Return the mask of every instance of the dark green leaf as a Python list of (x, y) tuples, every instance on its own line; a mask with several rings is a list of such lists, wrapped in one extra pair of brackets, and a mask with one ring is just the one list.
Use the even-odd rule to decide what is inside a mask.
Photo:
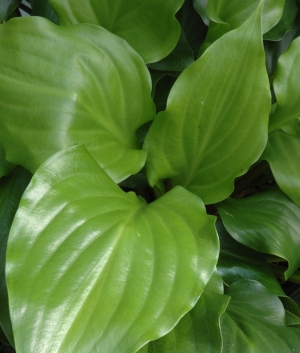
[(0, 142), (5, 150), (7, 160), (20, 165), (33, 172), (49, 157), (59, 150), (78, 144), (84, 144), (97, 161), (116, 182), (120, 182), (132, 174), (139, 172), (145, 163), (146, 153), (135, 135), (136, 129), (154, 117), (155, 109), (151, 96), (151, 83), (148, 71), (141, 57), (123, 40), (98, 26), (84, 24), (68, 27), (60, 27), (43, 18), (35, 17), (12, 19), (0, 28), (0, 71), (1, 79), (0, 94), (2, 98), (0, 102)]
[(217, 261), (219, 244), (214, 226), (215, 218), (206, 214), (204, 205), (198, 197), (179, 187), (148, 205), (133, 193), (124, 193), (96, 163), (83, 147), (73, 147), (52, 156), (35, 174), (22, 199), (11, 229), (7, 253), (7, 280), (16, 348), (18, 353), (38, 352), (57, 353), (92, 352), (134, 352), (150, 340), (157, 339), (171, 330), (182, 316), (194, 306), (214, 270)]
[(257, 160), (265, 147), (267, 139), (267, 124), (270, 108), (270, 99), (268, 78), (265, 67), (265, 60), (261, 37), (260, 22), (260, 10), (259, 7), (252, 17), (240, 28), (225, 35), (206, 51), (204, 55), (181, 74), (172, 88), (168, 98), (167, 109), (157, 115), (146, 137), (144, 146), (148, 153), (148, 158), (146, 167), (148, 179), (151, 185), (155, 185), (159, 180), (172, 177), (174, 185), (181, 185), (200, 196), (205, 203), (215, 203), (229, 196), (233, 189), (233, 182), (236, 177), (245, 173), (251, 164)]
[(49, 0), (32, 0), (30, 1), (32, 9), (31, 15), (34, 16), (40, 16), (46, 18), (55, 23), (58, 24), (58, 18), (56, 14), (51, 6), (49, 2)]
[(21, 0), (1, 0), (0, 3), (0, 24), (8, 20), (10, 16), (13, 11), (21, 2)]
[(15, 165), (11, 163), (6, 160), (5, 153), (4, 149), (0, 146), (0, 177), (1, 177), (10, 173), (15, 167)]
[(289, 278), (292, 274), (300, 265), (300, 259), (299, 255), (300, 249), (300, 240), (299, 236), (300, 222), (300, 208), (296, 205), (283, 193), (277, 187), (269, 190), (263, 193), (251, 196), (240, 200), (228, 199), (216, 205), (227, 230), (234, 239), (243, 244), (257, 251), (278, 256), (287, 260), (289, 264), (289, 268), (285, 273), (285, 279)]
[(292, 30), (292, 25), (296, 17), (298, 10), (295, 0), (285, 0), (285, 3), (283, 13), (281, 18), (277, 24), (269, 31), (264, 35), (264, 39), (268, 40), (277, 41), (283, 38), (286, 33), (291, 30)]
[(209, 0), (193, 0), (193, 4), (195, 9), (199, 14), (202, 18), (205, 24), (207, 25), (209, 24), (209, 20), (207, 16), (205, 11), (208, 1)]
[(259, 352), (269, 353), (298, 352), (300, 345), (300, 329), (285, 327), (285, 311), (279, 299), (259, 283), (251, 280), (242, 280), (235, 283), (228, 288), (226, 292), (231, 298), (226, 311), (221, 318), (221, 330), (224, 344), (222, 353), (254, 353)]
[(14, 344), (14, 338), (12, 330), (8, 304), (8, 298), (5, 275), (6, 251), (8, 237), (11, 225), (19, 204), (22, 195), (30, 180), (31, 174), (19, 166), (10, 177), (2, 177), (0, 180), (0, 309), (0, 325), (12, 345)]

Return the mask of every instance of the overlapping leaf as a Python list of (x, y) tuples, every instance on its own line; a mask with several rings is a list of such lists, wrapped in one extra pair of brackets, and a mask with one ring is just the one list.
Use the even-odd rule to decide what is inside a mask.
[(239, 280), (247, 279), (256, 280), (266, 287), (271, 292), (279, 296), (284, 294), (274, 274), (266, 262), (262, 254), (253, 250), (252, 249), (241, 244), (234, 240), (227, 232), (224, 226), (219, 219), (216, 224), (220, 243), (220, 253), (217, 266), (218, 273), (222, 276), (222, 278), (227, 285), (230, 285)]
[(0, 46), (1, 50), (0, 65), (1, 84), (0, 89), (0, 143), (4, 148), (9, 161), (23, 166), (33, 172), (49, 157), (57, 151), (76, 144), (84, 144), (96, 160), (117, 183), (131, 174), (137, 173), (144, 165), (146, 157), (135, 134), (137, 128), (152, 119), (155, 110), (150, 94), (151, 88), (150, 77), (140, 56), (122, 39), (97, 26), (86, 24), (69, 27), (59, 27), (44, 19), (36, 17), (11, 20), (0, 28)]
[(139, 353), (200, 353), (205, 352), (218, 353), (222, 353), (222, 339), (220, 329), (220, 318), (228, 304), (230, 297), (223, 295), (223, 283), (220, 277), (215, 272), (205, 288), (204, 292), (193, 309), (184, 316), (170, 333), (156, 341), (151, 342), (140, 350)]
[(91, 23), (99, 25), (103, 27), (126, 40), (143, 58), (147, 63), (157, 61), (168, 55), (176, 45), (180, 34), (180, 28), (179, 24), (175, 18), (175, 14), (182, 5), (183, 0), (164, 0), (163, 2), (159, 0), (126, 0), (128, 1), (118, 0), (111, 1), (105, 0), (86, 0), (79, 2), (76, 0), (63, 1), (65, 0), (50, 0), (50, 3), (58, 15), (60, 24), (66, 26), (81, 23)]
[(4, 149), (0, 146), (0, 177), (8, 174), (14, 169), (15, 165), (11, 163), (6, 160), (5, 153)]
[(233, 180), (238, 176), (244, 173), (249, 167), (261, 154), (265, 146), (267, 138), (267, 123), (270, 107), (269, 86), (265, 67), (260, 25), (261, 17), (261, 6), (244, 25), (224, 36), (206, 51), (202, 57), (184, 71), (174, 85), (170, 93), (166, 110), (157, 115), (150, 129), (145, 141), (145, 147), (148, 152), (147, 173), (150, 184), (154, 185), (161, 179), (172, 177), (173, 185), (181, 185), (200, 196), (205, 203), (215, 203), (229, 196), (233, 189)]
[(20, 4), (22, 0), (1, 0), (0, 5), (0, 24), (1, 24), (9, 19), (9, 17), (15, 8)]
[(263, 193), (248, 197), (240, 200), (228, 199), (222, 202), (218, 206), (218, 210), (228, 232), (239, 242), (251, 248), (264, 253), (276, 255), (289, 261), (289, 267), (285, 274), (286, 280), (300, 265), (300, 260), (299, 256), (300, 246), (299, 230), (300, 226), (300, 208), (296, 205), (282, 192), (277, 188), (273, 188)]
[(14, 338), (12, 330), (8, 304), (8, 298), (6, 285), (5, 272), (6, 252), (8, 236), (13, 219), (16, 212), (22, 195), (30, 180), (31, 174), (22, 168), (18, 168), (10, 177), (4, 177), (0, 179), (0, 326), (12, 345), (14, 341)]
[(300, 38), (296, 38), (291, 44), (286, 52), (282, 54), (278, 61), (276, 72), (273, 83), (275, 93), (277, 101), (277, 106), (275, 112), (270, 117), (269, 131), (273, 131), (275, 130), (292, 119), (300, 116), (300, 110), (299, 97), (300, 91), (298, 77), (300, 73)]
[(222, 353), (245, 353), (262, 352), (269, 353), (298, 352), (300, 344), (300, 329), (287, 327), (285, 325), (285, 311), (280, 301), (276, 295), (272, 294), (258, 282), (250, 280), (242, 280), (235, 283), (229, 287), (225, 293), (232, 297), (226, 311), (221, 318), (221, 329), (223, 340), (223, 349)]
[(170, 331), (181, 317), (192, 308), (212, 274), (218, 257), (218, 242), (214, 227), (214, 217), (207, 215), (203, 204), (199, 198), (179, 186), (149, 205), (132, 193), (125, 194), (93, 160), (83, 147), (72, 147), (50, 158), (36, 173), (22, 199), (10, 233), (7, 257), (7, 278), (10, 300), (10, 307), (17, 353), (37, 352), (41, 353), (102, 352), (133, 352), (150, 340), (156, 339)]
[(270, 136), (266, 149), (263, 156), (269, 163), (276, 181), (283, 192), (285, 192), (299, 207), (300, 205), (300, 140), (299, 136), (292, 135), (288, 134), (281, 130), (278, 130)]

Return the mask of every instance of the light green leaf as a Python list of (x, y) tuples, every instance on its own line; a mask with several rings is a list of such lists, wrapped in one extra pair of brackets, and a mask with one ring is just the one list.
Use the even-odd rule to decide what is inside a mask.
[(109, 31), (126, 40), (143, 58), (146, 63), (158, 61), (162, 59), (172, 51), (178, 41), (180, 33), (180, 26), (178, 22), (175, 18), (175, 14), (181, 6), (184, 0), (144, 0), (129, 0), (125, 1), (121, 0), (86, 0), (79, 2), (76, 0), (50, 0), (50, 4), (52, 5), (58, 16), (60, 25), (67, 26), (79, 23), (90, 23), (99, 25), (105, 28)]
[(22, 199), (11, 229), (7, 253), (7, 280), (16, 348), (18, 353), (38, 352), (42, 353), (107, 352), (134, 352), (150, 340), (157, 339), (172, 329), (181, 317), (193, 307), (211, 276), (217, 261), (219, 247), (214, 225), (215, 217), (207, 215), (202, 200), (179, 186), (154, 202), (148, 205), (132, 192), (125, 194), (96, 163), (83, 147), (73, 147), (52, 156), (35, 174)]
[(9, 19), (10, 16), (14, 9), (20, 4), (22, 0), (1, 0), (0, 3), (0, 24), (1, 24)]
[(220, 329), (220, 318), (228, 304), (230, 297), (223, 295), (223, 283), (220, 277), (215, 272), (205, 288), (204, 292), (193, 309), (184, 316), (170, 333), (156, 341), (151, 342), (140, 350), (139, 353), (200, 353), (205, 352), (218, 353), (222, 353), (222, 339)]
[(227, 230), (234, 239), (243, 244), (257, 251), (278, 256), (287, 260), (289, 264), (289, 268), (285, 273), (285, 279), (289, 278), (292, 274), (300, 265), (300, 259), (299, 255), (300, 249), (300, 240), (299, 236), (300, 220), (300, 208), (296, 205), (283, 193), (277, 187), (269, 190), (263, 193), (238, 200), (234, 199), (227, 199), (216, 206)]
[(151, 185), (155, 185), (160, 179), (173, 177), (173, 185), (181, 185), (200, 196), (205, 203), (215, 203), (229, 196), (233, 189), (233, 182), (236, 177), (245, 173), (251, 164), (259, 158), (265, 146), (267, 139), (267, 124), (270, 107), (269, 85), (265, 65), (260, 26), (260, 8), (241, 28), (227, 34), (209, 48), (201, 58), (187, 68), (179, 77), (171, 90), (168, 100), (167, 109), (157, 115), (146, 137), (144, 146), (148, 153), (148, 157), (146, 166), (148, 179)]
[(278, 23), (269, 31), (264, 35), (264, 39), (267, 40), (272, 40), (274, 41), (281, 40), (288, 31), (292, 30), (292, 25), (296, 17), (298, 10), (295, 0), (285, 0), (284, 8), (282, 16)]
[(148, 71), (139, 55), (122, 39), (97, 26), (86, 24), (82, 24), (70, 27), (60, 27), (43, 18), (33, 17), (10, 20), (7, 24), (0, 26), (0, 46), (1, 50), (0, 65), (1, 84), (0, 89), (0, 142), (5, 150), (8, 161), (21, 165), (33, 173), (45, 160), (58, 151), (76, 144), (84, 144), (95, 159), (115, 181), (119, 182), (132, 174), (136, 173), (143, 167), (146, 157), (146, 152), (140, 149), (141, 145), (135, 134), (137, 128), (153, 118), (155, 108), (151, 98), (151, 83)]
[(270, 117), (269, 132), (273, 131), (285, 124), (292, 119), (300, 116), (300, 106), (299, 102), (300, 86), (297, 78), (300, 74), (300, 38), (296, 38), (290, 45), (287, 51), (281, 55), (278, 61), (276, 72), (273, 83), (273, 85), (277, 101), (277, 106), (275, 112)]
[[(300, 205), (300, 136), (290, 135), (280, 130), (278, 130), (269, 137), (268, 143), (265, 151), (262, 157), (269, 162), (273, 174), (277, 183), (283, 192), (287, 194), (299, 207)], [(290, 131), (292, 127), (288, 127)]]
[(277, 296), (268, 292), (266, 288), (256, 281), (248, 280), (244, 280), (233, 283), (227, 290), (226, 294), (232, 296), (226, 311), (221, 318), (221, 328), (224, 345), (222, 353), (252, 353), (261, 352), (268, 353), (299, 352), (300, 340), (300, 329), (285, 327), (285, 311), (280, 301)]
[(14, 344), (14, 338), (12, 330), (8, 304), (8, 297), (6, 284), (5, 271), (7, 241), (11, 225), (19, 204), (22, 195), (30, 180), (31, 174), (19, 166), (10, 177), (2, 177), (0, 180), (0, 325), (6, 336), (12, 345)]
[[(236, 0), (209, 0), (206, 9), (206, 14), (211, 20), (215, 22), (219, 22), (218, 19), (224, 23), (228, 24), (230, 29), (235, 29), (241, 26), (253, 13), (261, 1), (262, 0), (248, 0), (244, 1)], [(286, 0), (265, 0), (264, 3), (262, 17), (262, 33), (265, 33), (271, 29), (280, 19), (283, 13), (284, 5)]]
[(279, 296), (284, 295), (284, 294), (274, 274), (265, 260), (262, 254), (253, 250), (250, 248), (239, 243), (228, 234), (224, 226), (220, 220), (217, 220), (216, 226), (220, 242), (220, 253), (217, 266), (218, 273), (219, 273), (226, 284), (230, 285), (235, 282), (240, 280), (247, 279), (256, 280), (266, 287), (270, 292)]

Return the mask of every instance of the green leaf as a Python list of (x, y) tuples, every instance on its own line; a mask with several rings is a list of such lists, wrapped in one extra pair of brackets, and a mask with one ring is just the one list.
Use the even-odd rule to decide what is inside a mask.
[(278, 256), (287, 260), (289, 264), (289, 268), (285, 273), (285, 279), (289, 278), (292, 274), (300, 265), (300, 260), (299, 256), (300, 246), (299, 230), (300, 224), (300, 208), (296, 205), (283, 193), (276, 187), (262, 193), (239, 200), (233, 199), (227, 199), (216, 206), (227, 230), (234, 239), (243, 244), (257, 251)]
[(48, 19), (57, 24), (58, 24), (58, 18), (56, 14), (51, 6), (49, 2), (49, 0), (30, 0), (30, 2), (32, 9), (31, 16), (40, 16)]
[(35, 174), (22, 199), (11, 229), (7, 253), (7, 280), (16, 348), (18, 353), (38, 352), (56, 353), (91, 352), (134, 352), (150, 340), (157, 339), (172, 329), (181, 317), (193, 307), (211, 276), (217, 261), (219, 244), (214, 226), (215, 217), (207, 215), (202, 200), (179, 186), (154, 202), (148, 205), (133, 193), (124, 193), (96, 163), (83, 147), (73, 147), (52, 156)]
[(193, 4), (195, 9), (199, 14), (202, 18), (205, 24), (207, 25), (209, 24), (209, 20), (207, 16), (205, 11), (208, 1), (209, 0), (193, 0)]
[(283, 38), (286, 33), (291, 30), (292, 30), (292, 25), (296, 17), (298, 10), (295, 0), (285, 0), (284, 8), (282, 16), (278, 23), (269, 31), (264, 35), (264, 39), (269, 40), (277, 41)]
[(185, 33), (181, 30), (180, 38), (176, 46), (172, 52), (166, 57), (160, 61), (148, 65), (148, 67), (155, 70), (166, 71), (182, 71), (194, 62), (194, 55), (192, 50), (188, 43)]
[(8, 161), (21, 165), (33, 173), (45, 160), (58, 151), (77, 144), (84, 144), (95, 159), (115, 181), (119, 182), (131, 175), (139, 172), (145, 163), (146, 152), (141, 149), (141, 145), (135, 134), (137, 128), (153, 118), (155, 108), (151, 98), (151, 83), (148, 71), (139, 55), (123, 40), (98, 26), (83, 24), (70, 27), (60, 27), (43, 18), (35, 17), (13, 19), (0, 28), (0, 46), (2, 53), (0, 59), (1, 90), (0, 111), (1, 116), (0, 129), (0, 141), (5, 150)]
[(5, 153), (4, 149), (0, 146), (0, 177), (1, 177), (10, 173), (15, 167), (15, 165), (11, 163), (6, 160)]
[(229, 196), (233, 189), (233, 182), (236, 177), (245, 173), (251, 164), (259, 158), (265, 146), (267, 139), (267, 124), (270, 107), (269, 85), (265, 65), (260, 26), (260, 8), (241, 28), (227, 34), (209, 48), (201, 58), (187, 68), (180, 76), (172, 88), (168, 100), (167, 109), (157, 115), (146, 137), (144, 147), (149, 152), (146, 166), (149, 183), (154, 186), (160, 179), (173, 177), (173, 185), (181, 185), (200, 196), (204, 203), (215, 203)]
[[(212, 21), (216, 21), (216, 17), (223, 22), (228, 24), (230, 29), (235, 29), (241, 26), (253, 13), (257, 7), (261, 0), (249, 0), (245, 1), (235, 0), (209, 0), (206, 9), (206, 14)], [(268, 32), (280, 19), (283, 13), (284, 5), (286, 0), (265, 0), (264, 3), (262, 17), (262, 33)]]
[(200, 353), (205, 352), (218, 353), (222, 353), (222, 339), (220, 329), (220, 318), (227, 306), (230, 299), (228, 296), (223, 295), (223, 283), (220, 277), (215, 272), (205, 288), (204, 292), (193, 309), (184, 316), (170, 333), (156, 341), (151, 342), (145, 347), (138, 352), (141, 353)]
[[(299, 136), (294, 136), (286, 133), (281, 130), (278, 130), (269, 137), (267, 146), (262, 157), (269, 162), (273, 174), (277, 183), (283, 192), (289, 196), (299, 207), (300, 205), (300, 140)], [(292, 127), (288, 127), (290, 131)]]
[(273, 85), (277, 101), (277, 106), (275, 112), (270, 116), (269, 131), (273, 131), (285, 124), (292, 119), (300, 116), (300, 109), (299, 98), (300, 90), (297, 77), (300, 75), (300, 38), (296, 38), (290, 45), (287, 51), (281, 55), (278, 61), (276, 72), (273, 83)]
[(1, 0), (0, 3), (0, 24), (1, 24), (9, 19), (10, 16), (14, 9), (20, 4), (22, 0)]
[(241, 244), (236, 241), (229, 235), (221, 221), (217, 220), (216, 226), (220, 242), (220, 253), (217, 268), (218, 272), (226, 284), (229, 285), (240, 280), (247, 279), (256, 280), (267, 288), (270, 292), (279, 296), (284, 295), (284, 294), (274, 274), (268, 265), (261, 253), (255, 251), (248, 247)]
[(221, 329), (224, 343), (222, 353), (249, 353), (258, 352), (271, 353), (298, 352), (300, 344), (300, 329), (285, 327), (285, 311), (279, 299), (259, 283), (251, 280), (244, 280), (233, 283), (227, 290), (226, 294), (232, 296), (226, 311), (221, 318)]
[(60, 25), (67, 26), (79, 23), (90, 23), (99, 25), (105, 28), (109, 31), (126, 40), (143, 58), (146, 63), (155, 62), (161, 60), (171, 52), (178, 41), (180, 33), (180, 27), (178, 22), (175, 18), (175, 14), (181, 6), (184, 0), (152, 0), (126, 0), (128, 1), (118, 0), (111, 1), (103, 0), (87, 0), (79, 2), (76, 0), (63, 1), (65, 0), (49, 0), (51, 4), (58, 16)]
[(0, 180), (0, 309), (0, 325), (6, 336), (12, 345), (14, 344), (14, 338), (12, 330), (8, 304), (8, 297), (6, 284), (5, 271), (7, 241), (11, 225), (16, 212), (22, 195), (30, 180), (31, 174), (19, 166), (10, 177), (2, 177)]

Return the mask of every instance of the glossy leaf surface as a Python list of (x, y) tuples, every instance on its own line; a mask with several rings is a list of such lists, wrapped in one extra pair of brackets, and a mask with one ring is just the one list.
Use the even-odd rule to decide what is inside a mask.
[(151, 342), (140, 350), (139, 353), (200, 353), (205, 352), (218, 353), (222, 353), (222, 339), (220, 329), (220, 318), (228, 304), (230, 297), (223, 295), (223, 283), (220, 277), (215, 273), (207, 284), (203, 293), (194, 308), (184, 316), (170, 333), (156, 341)]
[(224, 36), (207, 50), (204, 55), (181, 74), (171, 90), (168, 100), (167, 109), (157, 115), (145, 140), (145, 148), (148, 152), (147, 173), (150, 184), (154, 185), (161, 179), (172, 177), (174, 185), (181, 185), (200, 196), (205, 203), (215, 203), (229, 196), (233, 189), (233, 180), (238, 176), (244, 173), (254, 161), (258, 159), (264, 148), (267, 137), (267, 121), (270, 108), (269, 87), (265, 66), (260, 27), (260, 9), (258, 9), (246, 24)]
[[(235, 0), (209, 0), (206, 9), (206, 13), (211, 20), (215, 21), (217, 17), (223, 22), (228, 24), (230, 29), (235, 29), (239, 27), (250, 17), (257, 7), (261, 0), (249, 0), (245, 1)], [(262, 33), (265, 33), (271, 29), (280, 19), (283, 13), (284, 8), (285, 0), (265, 0), (264, 3), (262, 18)]]
[(288, 134), (281, 130), (278, 130), (270, 136), (266, 149), (263, 156), (269, 163), (276, 181), (283, 192), (289, 196), (299, 207), (300, 205), (300, 140), (299, 136), (292, 135)]
[(300, 110), (299, 97), (300, 91), (298, 77), (300, 74), (300, 38), (296, 38), (290, 45), (286, 52), (282, 54), (278, 61), (276, 72), (273, 83), (273, 85), (277, 101), (277, 107), (274, 113), (270, 117), (269, 131), (272, 131), (278, 128), (292, 119), (300, 116)]
[(135, 134), (136, 129), (153, 118), (155, 108), (151, 98), (151, 84), (149, 74), (141, 58), (125, 41), (97, 26), (84, 24), (68, 27), (59, 27), (43, 18), (31, 17), (32, 18), (13, 19), (0, 28), (0, 46), (2, 53), (0, 60), (0, 69), (1, 81), (0, 94), (2, 98), (0, 104), (0, 142), (5, 150), (7, 160), (20, 165), (33, 172), (48, 158), (59, 150), (78, 144), (84, 144), (95, 159), (117, 183), (132, 174), (137, 173), (144, 165), (146, 156)]
[(8, 298), (5, 275), (6, 252), (8, 236), (13, 219), (16, 212), (22, 195), (30, 180), (31, 176), (29, 172), (19, 167), (14, 172), (11, 176), (1, 178), (0, 181), (0, 326), (12, 345), (14, 340), (11, 324), (8, 303)]
[(176, 45), (180, 34), (180, 27), (178, 22), (175, 18), (175, 14), (182, 5), (183, 0), (165, 0), (162, 2), (159, 0), (126, 0), (128, 1), (118, 0), (111, 1), (103, 0), (85, 0), (81, 2), (74, 0), (65, 1), (63, 0), (50, 0), (50, 3), (58, 15), (60, 25), (68, 26), (79, 23), (90, 23), (99, 25), (105, 28), (109, 31), (124, 39), (142, 56), (146, 63), (158, 61), (168, 55)]
[(9, 17), (13, 11), (21, 2), (21, 0), (1, 0), (0, 5), (0, 23), (1, 25), (3, 21), (7, 21), (9, 18)]
[(262, 254), (250, 248), (239, 243), (229, 235), (221, 221), (217, 220), (216, 226), (220, 242), (220, 253), (217, 266), (218, 273), (222, 276), (223, 281), (228, 285), (230, 285), (240, 280), (247, 279), (256, 280), (266, 287), (271, 292), (279, 296), (284, 294), (274, 274), (268, 265)]
[(221, 329), (224, 343), (222, 353), (245, 353), (262, 352), (269, 353), (298, 352), (300, 344), (300, 329), (285, 327), (285, 311), (279, 299), (275, 295), (268, 292), (266, 288), (256, 281), (246, 280), (235, 282), (235, 283), (228, 288), (226, 292), (231, 298), (226, 311), (221, 318)]
[(148, 341), (158, 338), (172, 329), (181, 317), (193, 307), (213, 272), (218, 256), (218, 242), (214, 227), (215, 217), (206, 214), (204, 205), (199, 198), (179, 186), (149, 205), (131, 192), (127, 194), (120, 189), (96, 163), (83, 147), (73, 147), (59, 153), (51, 158), (37, 171), (23, 197), (11, 229), (7, 255), (7, 278), (10, 300), (10, 307), (17, 353), (39, 352), (46, 353), (93, 352), (97, 351), (125, 353), (134, 352)]
[(285, 273), (285, 279), (289, 278), (294, 271), (300, 266), (300, 260), (299, 256), (300, 246), (299, 230), (300, 226), (300, 208), (296, 205), (282, 192), (277, 188), (273, 188), (263, 193), (248, 197), (240, 200), (228, 199), (222, 202), (217, 207), (228, 233), (239, 242), (251, 248), (264, 253), (276, 255), (287, 260), (289, 264), (289, 268)]

